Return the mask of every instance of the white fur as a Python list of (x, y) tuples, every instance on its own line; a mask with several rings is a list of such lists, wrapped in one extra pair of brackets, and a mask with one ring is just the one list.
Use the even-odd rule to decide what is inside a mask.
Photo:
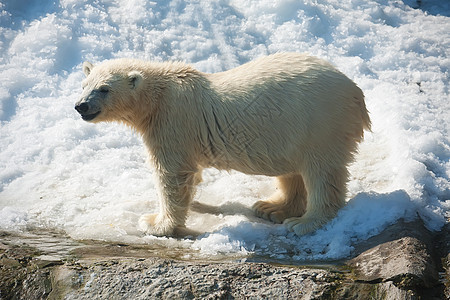
[[(173, 235), (184, 227), (187, 212), (196, 186), (201, 180), (201, 170), (206, 167), (214, 167), (228, 170), (232, 169), (249, 174), (276, 176), (279, 182), (279, 189), (269, 200), (255, 202), (254, 209), (258, 216), (277, 222), (284, 222), (289, 229), (300, 235), (313, 231), (331, 219), (344, 204), (348, 176), (347, 167), (357, 149), (357, 143), (363, 138), (363, 129), (370, 129), (370, 120), (365, 106), (363, 93), (353, 82), (325, 61), (307, 55), (291, 53), (281, 53), (261, 58), (228, 71), (214, 74), (202, 73), (183, 63), (157, 63), (126, 59), (112, 60), (96, 66), (85, 64), (86, 79), (83, 84), (85, 88), (79, 104), (85, 102), (102, 111), (91, 122), (108, 121), (119, 121), (130, 125), (142, 134), (158, 175), (160, 191), (160, 212), (156, 215), (144, 215), (140, 221), (141, 228), (148, 233), (158, 235)], [(102, 85), (109, 89), (108, 96), (95, 96)]]

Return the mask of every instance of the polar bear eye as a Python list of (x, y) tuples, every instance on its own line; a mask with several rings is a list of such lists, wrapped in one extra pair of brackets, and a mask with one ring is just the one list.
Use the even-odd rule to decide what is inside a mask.
[(106, 86), (101, 86), (99, 89), (99, 90), (101, 93), (105, 93), (109, 92), (109, 88)]

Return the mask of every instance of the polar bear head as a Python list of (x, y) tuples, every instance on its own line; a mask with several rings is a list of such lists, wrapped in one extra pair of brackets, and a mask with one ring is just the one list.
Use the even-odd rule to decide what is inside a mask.
[(83, 91), (79, 101), (75, 104), (75, 108), (81, 116), (83, 120), (91, 122), (112, 121), (121, 121), (127, 123), (133, 123), (133, 118), (140, 105), (142, 105), (141, 97), (143, 84), (143, 75), (142, 70), (137, 62), (133, 60), (120, 59), (105, 62), (97, 66), (85, 61), (83, 65), (83, 70), (86, 77), (82, 84)]

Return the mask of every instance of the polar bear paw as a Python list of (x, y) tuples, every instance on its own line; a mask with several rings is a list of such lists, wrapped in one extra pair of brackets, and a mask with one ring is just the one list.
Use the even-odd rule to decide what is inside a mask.
[(289, 218), (284, 221), (283, 223), (288, 229), (289, 230), (300, 236), (300, 235), (304, 235), (312, 232), (318, 229), (328, 221), (328, 219), (322, 218), (300, 217), (292, 217), (294, 218)]
[(258, 201), (252, 207), (258, 217), (271, 221), (275, 223), (282, 223), (286, 218), (291, 217), (292, 210), (287, 207), (281, 203), (274, 202), (270, 201)]
[(145, 214), (140, 217), (138, 224), (138, 228), (146, 234), (148, 235), (161, 236), (171, 236), (179, 238), (194, 238), (202, 233), (200, 232), (189, 229), (184, 226), (178, 225), (174, 225), (168, 218), (164, 218), (161, 214)]
[(165, 218), (160, 214), (145, 214), (140, 217), (138, 224), (139, 229), (145, 233), (150, 235), (161, 236), (169, 236), (173, 235), (174, 230), (176, 226), (166, 218)]

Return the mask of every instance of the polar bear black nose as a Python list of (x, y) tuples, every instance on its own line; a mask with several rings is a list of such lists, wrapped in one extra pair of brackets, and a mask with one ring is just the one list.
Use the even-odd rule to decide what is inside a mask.
[(89, 106), (88, 103), (84, 102), (80, 104), (75, 106), (75, 108), (80, 114), (85, 113), (89, 110)]

